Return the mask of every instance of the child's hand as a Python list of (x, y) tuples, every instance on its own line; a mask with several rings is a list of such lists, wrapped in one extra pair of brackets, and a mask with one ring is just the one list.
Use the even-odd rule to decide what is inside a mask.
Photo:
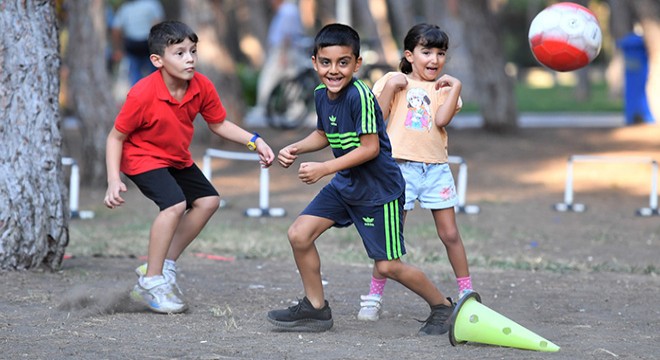
[(387, 81), (386, 85), (390, 86), (393, 90), (395, 92), (396, 92), (403, 89), (407, 86), (408, 83), (407, 78), (404, 74), (400, 73), (393, 76), (389, 79)]
[(298, 149), (290, 145), (286, 147), (282, 149), (281, 149), (278, 155), (278, 161), (281, 166), (285, 168), (287, 168), (294, 163), (297, 158), (297, 153)]
[(307, 184), (314, 184), (324, 176), (326, 175), (323, 163), (315, 162), (304, 162), (306, 163), (301, 163), (298, 174), (300, 180)]
[(435, 86), (436, 90), (440, 90), (441, 88), (448, 87), (455, 88), (453, 87), (458, 87), (458, 89), (460, 89), (461, 83), (459, 80), (449, 75), (445, 74), (436, 80)]
[(258, 138), (256, 143), (257, 149), (256, 149), (259, 155), (260, 161), (261, 166), (265, 168), (270, 167), (275, 157), (273, 152), (269, 145), (262, 139)]
[(121, 181), (115, 181), (108, 184), (108, 186), (104, 200), (105, 206), (111, 209), (120, 206), (126, 201), (120, 196), (120, 192), (126, 192), (127, 190), (126, 185)]

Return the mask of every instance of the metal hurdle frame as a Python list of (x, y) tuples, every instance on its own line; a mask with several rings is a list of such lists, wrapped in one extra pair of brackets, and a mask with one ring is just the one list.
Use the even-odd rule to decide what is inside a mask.
[[(276, 217), (282, 217), (286, 215), (286, 211), (282, 208), (269, 208), (269, 173), (268, 168), (261, 168), (260, 173), (259, 208), (248, 208), (244, 214), (249, 217), (261, 217), (265, 216)], [(259, 155), (254, 153), (226, 151), (217, 149), (210, 148), (205, 151), (203, 159), (203, 172), (209, 181), (212, 181), (212, 170), (211, 163), (213, 157), (233, 160), (254, 161), (259, 161)]]
[(458, 213), (474, 214), (478, 214), (480, 210), (479, 206), (475, 205), (466, 205), (467, 180), (468, 174), (467, 164), (462, 157), (458, 156), (448, 156), (448, 163), (460, 165), (458, 171), (456, 189), (458, 197), (458, 203), (455, 207), (455, 211)]
[(586, 155), (571, 155), (567, 161), (567, 172), (564, 197), (564, 202), (555, 204), (554, 207), (555, 211), (564, 212), (570, 211), (577, 212), (585, 212), (586, 206), (580, 203), (574, 203), (573, 176), (574, 162), (601, 162), (636, 163), (646, 163), (650, 164), (652, 168), (651, 181), (651, 189), (649, 197), (649, 207), (639, 208), (636, 213), (639, 216), (650, 217), (648, 216), (659, 215), (658, 204), (658, 192), (657, 188), (658, 180), (658, 164), (655, 159), (648, 157), (620, 157), (608, 156)]
[(94, 211), (79, 211), (79, 198), (80, 180), (79, 167), (77, 164), (76, 160), (70, 157), (62, 157), (61, 162), (63, 166), (71, 166), (71, 171), (69, 183), (69, 202), (70, 218), (75, 219), (90, 219), (94, 217)]

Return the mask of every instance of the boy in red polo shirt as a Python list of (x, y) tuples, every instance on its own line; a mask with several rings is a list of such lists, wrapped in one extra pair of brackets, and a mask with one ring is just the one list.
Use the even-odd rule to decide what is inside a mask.
[(195, 71), (198, 36), (186, 25), (177, 21), (166, 21), (152, 27), (149, 37), (150, 60), (158, 70), (141, 80), (132, 87), (107, 139), (106, 160), (108, 183), (104, 204), (111, 209), (122, 205), (124, 201), (120, 194), (128, 189), (119, 176), (121, 172), (134, 182), (144, 195), (156, 203), (160, 210), (151, 227), (147, 263), (137, 268), (139, 280), (131, 292), (131, 297), (146, 304), (153, 311), (163, 313), (178, 313), (186, 310), (187, 306), (176, 283), (176, 260), (199, 233), (219, 206), (219, 195), (194, 162), (189, 149), (194, 131), (193, 120), (200, 113), (212, 132), (228, 140), (247, 145), (249, 149), (258, 152), (261, 165), (268, 168), (274, 159), (273, 151), (259, 135), (250, 133), (226, 119), (226, 112), (211, 80)]

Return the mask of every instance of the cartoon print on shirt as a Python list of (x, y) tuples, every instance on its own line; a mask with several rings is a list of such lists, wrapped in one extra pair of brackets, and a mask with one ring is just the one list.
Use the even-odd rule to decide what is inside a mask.
[(408, 102), (408, 111), (404, 125), (406, 128), (421, 131), (430, 131), (432, 124), (430, 109), (430, 98), (424, 89), (416, 88), (409, 89), (406, 94), (406, 98)]

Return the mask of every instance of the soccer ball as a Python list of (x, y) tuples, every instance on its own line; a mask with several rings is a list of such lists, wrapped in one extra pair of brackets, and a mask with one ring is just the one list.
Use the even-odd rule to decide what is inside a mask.
[(590, 10), (578, 4), (567, 2), (562, 2), (550, 6), (541, 11), (532, 21), (529, 30), (528, 36), (530, 48), (536, 60), (548, 68), (562, 72), (575, 70), (586, 66), (599, 54), (602, 40), (602, 35), (597, 18)]

